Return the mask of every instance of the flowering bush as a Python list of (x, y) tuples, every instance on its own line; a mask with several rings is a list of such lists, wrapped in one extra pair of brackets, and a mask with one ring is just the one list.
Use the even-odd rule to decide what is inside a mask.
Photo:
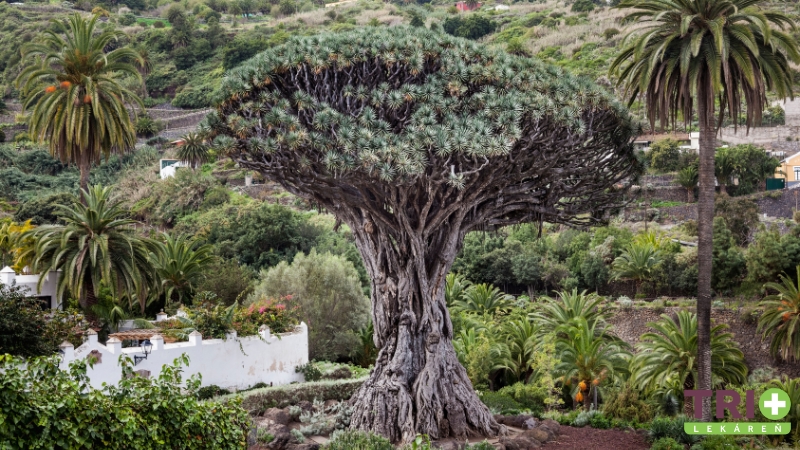
[(299, 307), (295, 306), (288, 309), (282, 301), (291, 300), (291, 294), (278, 300), (263, 298), (251, 304), (245, 308), (239, 308), (234, 314), (233, 327), (240, 336), (257, 334), (258, 330), (261, 325), (267, 325), (272, 333), (282, 333), (290, 331), (299, 323)]

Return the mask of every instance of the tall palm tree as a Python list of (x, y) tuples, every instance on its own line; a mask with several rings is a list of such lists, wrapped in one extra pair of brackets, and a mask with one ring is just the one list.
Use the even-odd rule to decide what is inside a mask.
[[(164, 241), (158, 244), (156, 252), (151, 256), (153, 266), (160, 284), (160, 293), (164, 293), (167, 304), (175, 302), (182, 303), (194, 293), (196, 285), (201, 281), (204, 271), (214, 259), (211, 245), (202, 245), (197, 241), (181, 236), (174, 238), (165, 234)], [(145, 305), (140, 300), (140, 306), (143, 312)]]
[[(96, 185), (83, 193), (85, 205), (76, 198), (71, 206), (60, 205), (64, 225), (49, 225), (41, 226), (25, 233), (22, 238), (30, 237), (36, 242), (33, 246), (23, 251), (22, 258), (30, 257), (34, 273), (45, 273), (58, 270), (62, 272), (56, 289), (60, 297), (67, 290), (79, 296), (81, 305), (90, 315), (97, 300), (97, 294), (102, 280), (109, 287), (114, 298), (144, 298), (146, 289), (154, 285), (154, 277), (149, 258), (154, 246), (151, 240), (138, 236), (131, 226), (135, 221), (125, 218), (127, 212), (119, 202), (110, 203), (111, 189)], [(40, 284), (45, 280), (42, 276)]]
[[(714, 153), (717, 129), (726, 115), (737, 121), (742, 104), (746, 105), (746, 127), (758, 124), (767, 102), (766, 90), (774, 91), (780, 98), (793, 97), (791, 63), (800, 63), (800, 52), (793, 36), (781, 30), (794, 28), (793, 20), (778, 11), (763, 11), (759, 5), (765, 0), (623, 0), (618, 7), (634, 9), (624, 19), (644, 26), (626, 36), (623, 49), (610, 67), (610, 72), (618, 76), (618, 82), (631, 104), (640, 96), (644, 98), (651, 129), (657, 120), (663, 125), (674, 124), (681, 118), (686, 126), (690, 123), (696, 110), (700, 129), (698, 223), (698, 264), (699, 370), (698, 389), (711, 390), (710, 324), (712, 263), (712, 224), (714, 213)], [(703, 402), (703, 420), (711, 420), (711, 402), (707, 397)], [(715, 113), (717, 103), (720, 107), (718, 118)]]
[[(766, 283), (765, 288), (778, 292), (767, 297), (759, 304), (765, 309), (758, 321), (758, 330), (762, 332), (764, 338), (771, 337), (770, 352), (773, 357), (779, 357), (785, 360), (800, 360), (800, 282), (785, 275), (781, 275), (780, 282)], [(800, 266), (796, 267), (797, 274), (800, 278)]]
[(210, 149), (205, 140), (205, 136), (199, 133), (190, 132), (182, 136), (181, 140), (184, 142), (178, 146), (177, 153), (179, 159), (190, 164), (192, 169), (196, 169), (197, 166), (210, 161)]
[(676, 179), (677, 183), (685, 189), (687, 190), (687, 202), (691, 204), (694, 200), (694, 189), (697, 185), (698, 181), (698, 173), (697, 166), (691, 165), (678, 172)]
[(640, 294), (643, 283), (651, 278), (654, 270), (659, 261), (659, 251), (655, 249), (653, 245), (647, 244), (632, 244), (618, 257), (613, 261), (612, 270), (613, 278), (619, 280), (635, 280), (636, 284), (636, 293)]
[(24, 110), (29, 111), (28, 132), (32, 139), (49, 140), (49, 151), (63, 162), (75, 163), (80, 169), (80, 187), (82, 192), (88, 190), (89, 172), (92, 164), (100, 161), (101, 156), (108, 157), (112, 152), (121, 153), (133, 149), (136, 136), (128, 107), (132, 103), (142, 107), (141, 100), (132, 92), (118, 83), (119, 75), (130, 75), (141, 81), (141, 76), (131, 61), (142, 63), (140, 55), (130, 48), (120, 48), (106, 53), (105, 48), (113, 41), (125, 36), (123, 32), (107, 28), (95, 34), (97, 15), (88, 20), (75, 13), (65, 22), (53, 20), (54, 27), (45, 31), (43, 41), (23, 45), (22, 54), (30, 62), (20, 73), (16, 81), (22, 92)]
[[(642, 390), (652, 391), (665, 386), (679, 385), (688, 390), (696, 389), (699, 376), (698, 345), (698, 321), (696, 315), (688, 311), (679, 311), (675, 320), (665, 314), (661, 315), (661, 319), (647, 324), (653, 331), (643, 334), (637, 347), (637, 353), (631, 363), (632, 381)], [(746, 382), (747, 370), (743, 354), (735, 342), (731, 333), (725, 332), (727, 325), (721, 324), (711, 328), (711, 363), (713, 377), (719, 382), (740, 384)], [(693, 410), (691, 405), (684, 405), (686, 411), (690, 416)]]

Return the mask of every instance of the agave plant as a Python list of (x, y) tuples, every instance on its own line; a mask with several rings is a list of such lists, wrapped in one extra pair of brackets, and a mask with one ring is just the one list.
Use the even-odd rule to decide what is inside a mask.
[[(759, 304), (765, 309), (758, 321), (758, 328), (764, 338), (770, 337), (770, 352), (773, 357), (791, 361), (800, 359), (800, 282), (785, 275), (780, 275), (780, 283), (766, 283), (765, 288), (778, 292), (767, 297)], [(795, 268), (800, 278), (800, 265)]]

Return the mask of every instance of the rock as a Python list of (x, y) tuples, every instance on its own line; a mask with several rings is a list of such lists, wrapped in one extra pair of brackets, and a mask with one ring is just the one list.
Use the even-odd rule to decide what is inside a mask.
[(542, 426), (531, 430), (527, 430), (520, 434), (517, 438), (523, 437), (529, 439), (537, 441), (541, 443), (549, 441), (555, 434), (546, 426)]
[(339, 402), (336, 400), (331, 399), (324, 402), (324, 409), (327, 410), (332, 407), (338, 404)]
[(267, 428), (268, 433), (274, 436), (273, 440), (265, 446), (271, 450), (283, 450), (287, 449), (293, 439), (290, 430), (286, 425), (275, 424)]
[(319, 444), (315, 442), (310, 442), (306, 442), (301, 444), (295, 444), (289, 447), (287, 450), (317, 450), (320, 448), (320, 444)]
[(290, 421), (290, 416), (285, 410), (277, 408), (270, 408), (265, 411), (261, 416), (272, 422), (270, 424), (288, 425)]
[(552, 419), (547, 419), (541, 422), (542, 423), (540, 424), (545, 426), (550, 430), (557, 436), (560, 432), (560, 424), (556, 421)]
[(298, 402), (297, 406), (300, 407), (303, 411), (308, 412), (313, 410), (313, 405), (311, 402), (307, 401), (302, 401)]
[(464, 444), (454, 440), (450, 439), (444, 440), (437, 441), (433, 443), (433, 448), (444, 450), (460, 450), (464, 448)]
[(539, 448), (541, 444), (533, 438), (526, 437), (521, 434), (513, 438), (505, 437), (500, 438), (499, 443), (504, 446), (505, 450), (531, 450)]
[(518, 428), (525, 430), (535, 428), (537, 422), (536, 419), (529, 415), (523, 415), (510, 416), (496, 415), (494, 417), (497, 422), (501, 424)]

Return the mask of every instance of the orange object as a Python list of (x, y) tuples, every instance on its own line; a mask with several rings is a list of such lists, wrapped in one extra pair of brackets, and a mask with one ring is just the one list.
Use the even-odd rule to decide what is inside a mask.
[(83, 97), (83, 101), (86, 105), (87, 104), (91, 103), (92, 99), (90, 95), (89, 96), (88, 94)]
[(64, 89), (69, 89), (71, 86), (72, 85), (71, 82), (67, 81), (64, 81), (60, 83), (61, 88)]
[(54, 86), (48, 86), (45, 90), (46, 93), (51, 93), (55, 92), (57, 88)]
[(598, 379), (594, 379), (592, 383), (594, 386), (598, 386), (600, 382), (600, 380)]
[(580, 391), (585, 391), (587, 388), (587, 384), (583, 381), (582, 380), (579, 384)]
[(783, 322), (788, 321), (792, 314), (791, 312), (786, 312), (782, 314), (782, 320), (785, 321)]
[(583, 400), (583, 396), (581, 392), (578, 392), (576, 396), (575, 397), (576, 402), (581, 403)]

